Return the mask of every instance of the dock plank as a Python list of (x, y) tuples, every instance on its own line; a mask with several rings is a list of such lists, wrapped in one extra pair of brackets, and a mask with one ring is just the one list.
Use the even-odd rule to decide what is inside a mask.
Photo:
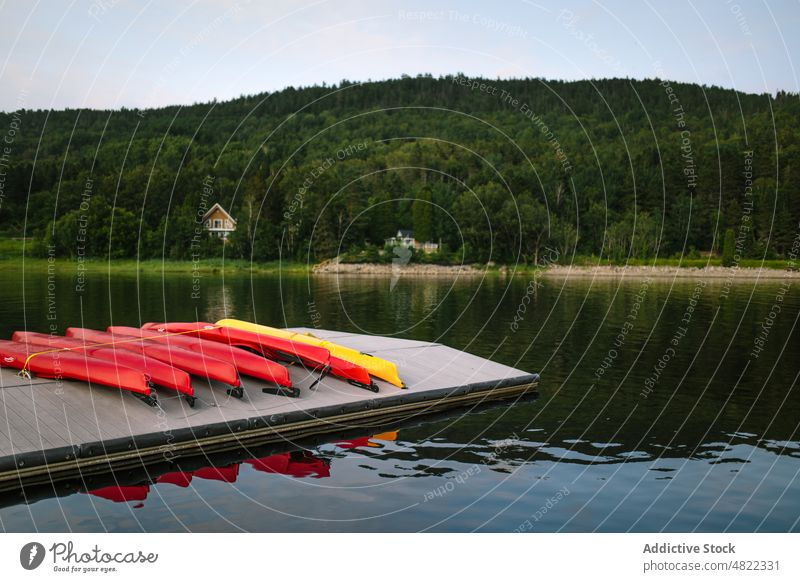
[(55, 409), (49, 406), (37, 406), (35, 389), (32, 385), (31, 389), (14, 391), (9, 393), (9, 404), (14, 405), (18, 413), (26, 420), (26, 424), (32, 437), (39, 439), (41, 448), (45, 444), (49, 448), (68, 445), (69, 437), (65, 424), (57, 419)]
[[(93, 438), (91, 432), (83, 429), (76, 422), (69, 426), (68, 419), (68, 415), (63, 404), (63, 400), (52, 392), (53, 385), (37, 386), (32, 386), (30, 402), (36, 406), (36, 414), (43, 416), (45, 419), (49, 419), (61, 426), (68, 435), (74, 435), (76, 441), (80, 441), (89, 438)], [(77, 419), (77, 413), (72, 416)]]

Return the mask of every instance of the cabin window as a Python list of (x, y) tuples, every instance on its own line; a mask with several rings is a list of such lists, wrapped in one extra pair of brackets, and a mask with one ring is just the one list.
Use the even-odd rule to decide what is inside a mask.
[(222, 223), (221, 219), (214, 219), (214, 228), (220, 228)]

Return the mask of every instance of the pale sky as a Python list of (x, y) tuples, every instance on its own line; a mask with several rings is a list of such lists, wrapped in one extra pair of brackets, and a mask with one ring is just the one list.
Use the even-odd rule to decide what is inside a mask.
[(800, 91), (794, 59), (800, 54), (800, 6), (799, 0), (774, 2), (729, 0), (654, 2), (593, 1), (560, 2), (516, 0), (486, 2), (429, 0), (404, 2), (374, 1), (203, 0), (153, 1), (123, 0), (0, 0), (0, 111), (28, 108), (134, 108), (221, 100), (294, 86), (390, 78), (427, 72), (436, 75), (461, 72), (469, 76), (500, 78), (531, 76), (567, 80), (608, 77), (661, 78), (734, 88), (749, 92)]

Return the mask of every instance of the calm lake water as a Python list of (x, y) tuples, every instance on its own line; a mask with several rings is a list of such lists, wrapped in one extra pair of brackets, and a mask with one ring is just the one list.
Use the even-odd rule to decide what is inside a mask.
[(343, 439), (298, 451), (196, 472), (190, 482), (175, 473), (148, 485), (25, 502), (24, 498), (2, 499), (0, 525), (6, 531), (516, 531), (800, 531), (800, 398), (798, 394), (800, 281), (744, 281), (729, 287), (716, 280), (581, 280), (488, 278), (465, 280), (400, 278), (393, 287), (390, 278), (202, 276), (200, 298), (192, 299), (192, 280), (185, 275), (135, 277), (91, 275), (82, 293), (76, 293), (73, 277), (58, 275), (50, 300), (46, 275), (27, 272), (23, 280), (10, 271), (0, 278), (0, 336), (7, 337), (16, 329), (47, 331), (52, 320), (61, 330), (69, 326), (137, 325), (146, 321), (214, 320), (229, 316), (283, 326), (305, 325), (439, 342), (541, 375), (539, 398), (440, 417), (374, 435)]

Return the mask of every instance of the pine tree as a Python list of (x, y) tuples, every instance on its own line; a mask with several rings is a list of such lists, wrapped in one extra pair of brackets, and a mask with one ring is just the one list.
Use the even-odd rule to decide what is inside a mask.
[(725, 233), (722, 255), (722, 266), (729, 267), (734, 265), (735, 249), (735, 237), (733, 229), (727, 229)]

